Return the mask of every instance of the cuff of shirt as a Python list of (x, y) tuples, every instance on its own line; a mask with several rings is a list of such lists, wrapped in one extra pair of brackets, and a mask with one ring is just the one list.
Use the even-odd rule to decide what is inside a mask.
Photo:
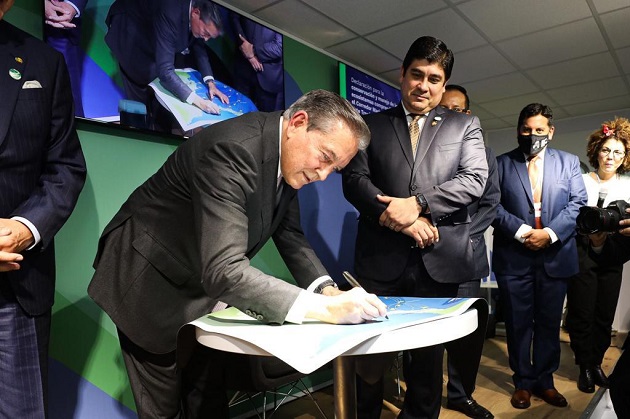
[(601, 253), (603, 249), (604, 245), (603, 244), (600, 246), (591, 246), (592, 251), (596, 254), (601, 254)]
[(544, 227), (543, 229), (548, 232), (549, 235), (551, 240), (551, 244), (552, 244), (559, 240), (558, 239), (557, 235), (555, 233), (552, 229), (548, 227)]
[(317, 299), (322, 298), (321, 294), (315, 294), (314, 292), (323, 282), (330, 281), (334, 283), (329, 275), (325, 275), (313, 281), (306, 290), (302, 290), (294, 302), (286, 316), (285, 321), (291, 323), (300, 324), (304, 321), (307, 310), (317, 304)]
[(209, 81), (213, 81), (216, 79), (212, 76), (206, 76), (203, 79), (203, 81), (206, 85)]
[(522, 224), (519, 228), (515, 234), (514, 238), (521, 243), (524, 243), (525, 239), (521, 236), (526, 233), (533, 229), (533, 227), (526, 224)]
[(192, 93), (186, 98), (186, 103), (190, 104), (192, 105), (197, 98), (201, 99), (201, 97), (194, 92), (190, 92)]
[(31, 222), (24, 218), (22, 217), (16, 216), (11, 218), (12, 219), (20, 222), (23, 224), (30, 230), (34, 240), (34, 244), (25, 250), (30, 250), (36, 246), (41, 240), (41, 237), (37, 229)]
[(305, 290), (301, 290), (286, 316), (285, 321), (286, 322), (297, 324), (301, 324), (304, 320), (307, 312), (309, 308), (314, 304), (312, 297), (317, 295)]

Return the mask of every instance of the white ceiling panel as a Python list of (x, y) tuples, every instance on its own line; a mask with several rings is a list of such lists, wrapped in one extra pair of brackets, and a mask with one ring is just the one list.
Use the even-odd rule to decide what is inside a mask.
[(586, 0), (474, 0), (457, 6), (477, 27), (493, 41), (497, 41), (535, 32), (562, 24), (592, 16)]
[(540, 67), (525, 72), (539, 85), (546, 89), (549, 88), (560, 87), (605, 78), (609, 78), (618, 75), (618, 71), (612, 57), (608, 51), (602, 53), (563, 62)]
[(348, 61), (362, 68), (371, 66), (376, 74), (401, 67), (401, 61), (397, 58), (377, 47), (363, 38), (356, 38), (347, 42), (328, 48), (328, 51), (337, 56), (341, 56), (346, 57)]
[(496, 118), (492, 118), (490, 119), (484, 119), (481, 124), (483, 130), (485, 131), (501, 129), (509, 128), (510, 126), (509, 124), (501, 119)]
[(467, 82), (484, 79), (491, 77), (516, 71), (516, 68), (492, 46), (488, 45), (466, 51), (455, 54), (455, 62), (453, 72), (451, 77), (451, 81), (458, 84), (462, 84)]
[(601, 19), (604, 26), (605, 30), (609, 37), (613, 47), (618, 48), (630, 46), (630, 30), (629, 26), (630, 22), (630, 7), (614, 12), (603, 14), (601, 15)]
[(617, 56), (622, 66), (623, 70), (626, 74), (630, 74), (630, 47), (626, 48), (623, 48), (616, 51)]
[(595, 81), (588, 83), (582, 83), (577, 85), (553, 89), (549, 89), (547, 92), (552, 98), (562, 106), (572, 105), (614, 97), (628, 94), (628, 90), (621, 77), (616, 77), (608, 79)]
[(571, 23), (498, 43), (499, 47), (515, 62), (523, 69), (531, 68), (605, 51), (607, 47), (594, 19), (588, 19), (577, 22)]
[[(256, 13), (256, 16), (264, 20), (289, 33), (300, 33), (300, 38), (311, 44), (324, 48), (356, 37), (356, 34), (343, 27), (320, 13), (315, 11), (296, 0), (285, 0), (279, 3), (276, 3)], [(299, 19), (294, 17), (299, 16)]]
[(482, 37), (451, 9), (447, 9), (410, 21), (405, 22), (390, 28), (365, 36), (371, 41), (387, 50), (391, 50), (392, 54), (403, 58), (407, 51), (410, 44), (417, 38), (421, 36), (430, 35), (442, 39), (453, 52), (470, 49), (484, 44), (485, 42)]
[(511, 74), (499, 76), (489, 79), (468, 83), (464, 86), (468, 91), (469, 95), (477, 102), (485, 106), (485, 103), (513, 96), (521, 95), (538, 91), (537, 87), (532, 84), (526, 77), (519, 73), (509, 73)]
[(537, 102), (545, 104), (553, 108), (556, 107), (556, 103), (551, 100), (544, 94), (539, 92), (516, 96), (490, 102), (483, 105), (485, 109), (486, 109), (494, 115), (500, 117), (505, 117), (511, 115), (517, 114), (528, 104)]
[[(383, 0), (300, 0), (304, 3), (318, 10), (332, 19), (342, 24), (357, 33), (363, 35), (377, 31), (440, 9), (448, 7), (442, 0), (397, 0), (394, 7), (384, 7)], [(379, 19), (373, 19), (376, 15)]]
[(601, 112), (608, 111), (612, 111), (630, 108), (630, 96), (625, 95), (612, 98), (598, 100), (587, 103), (565, 106), (565, 109), (574, 115), (583, 115), (592, 113), (593, 106)]
[(275, 3), (282, 3), (283, 0), (258, 0), (254, 1), (248, 0), (214, 0), (219, 4), (225, 5), (229, 7), (235, 8), (249, 13), (254, 12), (260, 10), (269, 5)]
[(629, 0), (592, 0), (598, 13), (602, 13), (611, 11), (627, 7), (629, 7)]

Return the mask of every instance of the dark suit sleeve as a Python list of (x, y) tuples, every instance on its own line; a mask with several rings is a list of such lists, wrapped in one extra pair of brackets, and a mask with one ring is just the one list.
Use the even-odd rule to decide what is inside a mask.
[[(24, 217), (34, 224), (41, 236), (41, 243), (45, 248), (70, 215), (77, 201), (80, 192), (84, 184), (86, 173), (86, 166), (75, 127), (73, 103), (69, 77), (63, 57), (55, 52), (53, 59), (46, 63), (52, 76), (51, 81), (52, 101), (50, 110), (33, 109), (32, 117), (49, 124), (40, 129), (49, 131), (46, 143), (45, 162), (37, 185), (26, 200), (21, 203), (13, 212), (12, 216)], [(52, 115), (40, 115), (37, 111), (52, 112)]]
[(488, 167), (488, 177), (485, 189), (478, 203), (477, 210), (471, 217), (471, 236), (482, 235), (495, 219), (497, 210), (500, 200), (500, 192), (496, 158), (493, 151), (489, 148), (486, 148)]
[[(155, 50), (155, 58), (157, 74), (163, 86), (171, 92), (179, 99), (184, 102), (193, 91), (176, 75), (174, 65), (175, 55), (181, 52), (176, 50), (177, 40), (178, 35), (182, 30), (181, 25), (183, 24), (177, 13), (171, 14), (174, 8), (166, 6), (161, 2), (153, 20), (154, 42), (156, 43)], [(208, 57), (203, 45), (199, 45), (199, 40), (195, 39), (190, 47), (197, 60), (197, 63), (206, 63), (198, 68), (203, 77), (212, 74), (210, 68)]]
[(261, 198), (261, 192), (258, 188), (260, 173), (258, 169), (258, 160), (241, 144), (233, 142), (219, 142), (208, 149), (204, 154), (194, 161), (194, 166), (190, 171), (193, 175), (191, 193), (196, 229), (200, 234), (197, 238), (201, 257), (201, 271), (202, 285), (209, 296), (219, 299), (244, 311), (249, 310), (263, 314), (266, 321), (273, 323), (282, 323), (300, 290), (293, 285), (264, 273), (252, 266), (247, 256), (248, 242), (251, 228), (260, 227), (261, 218), (249, 219), (247, 209), (247, 203)]

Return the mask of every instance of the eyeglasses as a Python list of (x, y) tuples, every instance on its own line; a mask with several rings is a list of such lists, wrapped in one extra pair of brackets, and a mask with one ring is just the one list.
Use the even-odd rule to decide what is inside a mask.
[(625, 154), (626, 155), (625, 151), (618, 150), (614, 150), (614, 151), (608, 148), (602, 148), (600, 151), (600, 155), (603, 157), (607, 157), (612, 153), (613, 158), (618, 160), (624, 158)]

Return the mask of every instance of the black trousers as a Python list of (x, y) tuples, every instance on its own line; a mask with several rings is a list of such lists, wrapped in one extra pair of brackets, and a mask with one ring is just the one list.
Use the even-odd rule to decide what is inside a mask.
[(566, 325), (570, 338), (570, 345), (575, 355), (575, 364), (592, 366), (600, 365), (611, 342), (611, 331), (616, 309), (621, 285), (623, 265), (599, 265), (588, 256), (588, 241), (583, 237), (578, 237), (578, 251), (580, 270), (579, 274), (569, 279), (567, 294), (567, 310)]
[[(447, 352), (447, 369), (448, 373), (447, 394), (447, 399), (452, 402), (457, 402), (462, 401), (467, 398), (471, 398), (474, 391), (476, 380), (476, 371), (472, 385), (469, 382), (466, 389), (464, 383), (468, 377), (462, 377), (459, 365), (465, 365), (464, 371), (469, 370), (468, 363), (473, 362), (470, 352), (458, 350), (462, 345), (459, 341), (449, 342), (444, 344)], [(459, 284), (457, 297), (468, 298), (476, 298), (480, 296), (480, 279), (477, 279)], [(487, 322), (477, 326), (483, 329), (485, 334)]]
[[(444, 344), (421, 348), (403, 352), (403, 373), (407, 386), (403, 408), (398, 418), (438, 418), (441, 404)], [(446, 284), (437, 282), (428, 274), (422, 261), (420, 249), (412, 251), (404, 272), (396, 281), (388, 282), (373, 281), (363, 278), (359, 278), (363, 287), (369, 292), (384, 296), (408, 296), (442, 298), (457, 296), (459, 284)], [(357, 407), (359, 419), (378, 419), (381, 415), (384, 385), (383, 375), (397, 354), (379, 354), (355, 357), (355, 363), (357, 374)], [(469, 392), (473, 390), (482, 350), (485, 333), (485, 326), (463, 338), (449, 343), (449, 352), (457, 358), (456, 366), (460, 372), (464, 386)], [(483, 325), (487, 324), (488, 308), (484, 302), (477, 310), (480, 314), (479, 321)]]
[(139, 419), (184, 419), (205, 418), (228, 419), (229, 415), (228, 403), (224, 383), (224, 370), (220, 352), (197, 344), (187, 365), (182, 369), (177, 368), (175, 352), (164, 354), (156, 354), (148, 352), (134, 343), (119, 330), (118, 332), (124, 361), (127, 370)]

